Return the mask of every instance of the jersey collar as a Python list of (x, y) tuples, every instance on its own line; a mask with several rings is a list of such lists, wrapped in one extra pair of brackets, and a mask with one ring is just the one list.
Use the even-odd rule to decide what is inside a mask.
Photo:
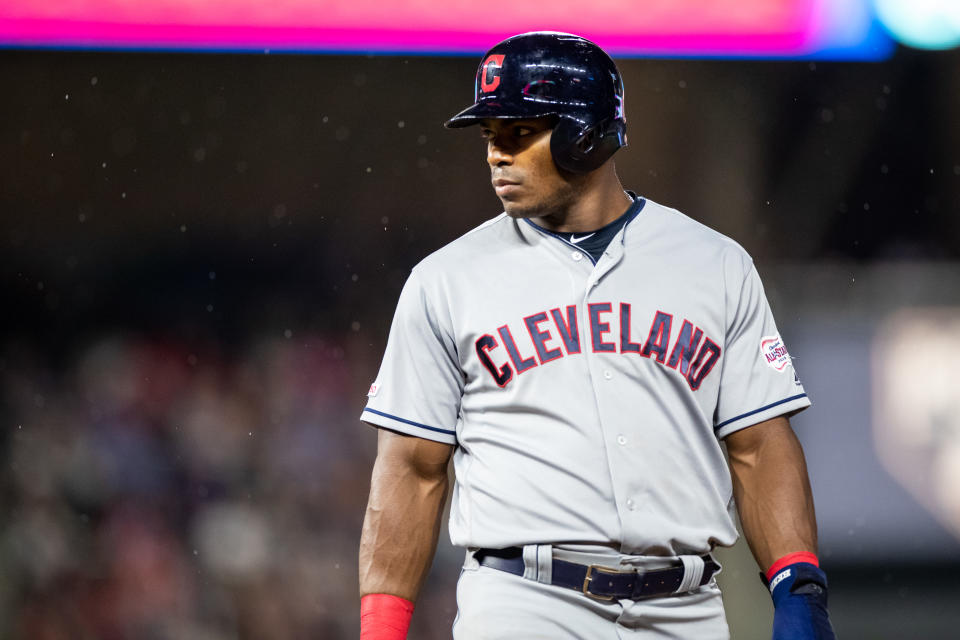
[[(633, 202), (621, 216), (600, 228), (594, 231), (578, 232), (574, 235), (593, 235), (598, 234), (611, 236), (606, 251), (608, 252), (615, 239), (619, 236), (621, 247), (624, 241), (626, 226), (637, 217), (646, 203), (646, 199), (629, 190), (625, 192), (632, 198)], [(570, 232), (559, 233), (546, 229), (526, 218), (522, 218), (528, 228), (537, 231), (536, 235), (541, 238), (548, 237), (556, 238), (573, 249), (583, 250), (583, 247), (571, 242)], [(583, 251), (592, 263), (597, 264), (588, 251)]]

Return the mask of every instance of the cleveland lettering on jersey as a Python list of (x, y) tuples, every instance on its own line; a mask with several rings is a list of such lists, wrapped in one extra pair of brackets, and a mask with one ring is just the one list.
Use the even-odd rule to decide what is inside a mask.
[[(689, 320), (683, 318), (679, 331), (673, 332), (674, 316), (659, 309), (654, 315), (644, 340), (635, 341), (631, 305), (627, 303), (598, 302), (588, 303), (585, 317), (589, 325), (588, 345), (592, 353), (634, 355), (650, 359), (680, 374), (693, 391), (697, 390), (719, 360), (722, 348)], [(505, 387), (519, 374), (567, 356), (582, 354), (578, 305), (568, 305), (562, 312), (559, 307), (534, 313), (523, 318), (522, 325), (530, 342), (519, 345), (509, 324), (502, 325), (493, 332), (482, 334), (475, 342), (475, 351), (480, 362), (498, 386)]]

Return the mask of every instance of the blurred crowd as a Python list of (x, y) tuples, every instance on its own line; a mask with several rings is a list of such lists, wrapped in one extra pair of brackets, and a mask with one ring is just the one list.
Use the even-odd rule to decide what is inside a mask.
[(169, 341), (117, 334), (93, 342), (64, 361), (53, 364), (23, 345), (7, 346), (0, 362), (5, 423), (0, 448), (0, 496), (0, 638), (39, 640), (99, 638), (103, 639), (338, 638), (356, 634), (356, 553), (376, 435), (357, 421), (364, 400), (353, 391), (351, 365), (337, 341), (320, 336), (294, 337), (288, 332), (285, 337), (254, 340), (231, 352), (198, 352)]

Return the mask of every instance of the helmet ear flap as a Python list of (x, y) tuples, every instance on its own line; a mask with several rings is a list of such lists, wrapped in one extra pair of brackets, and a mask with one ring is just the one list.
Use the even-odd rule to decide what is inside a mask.
[(601, 166), (622, 146), (626, 146), (625, 131), (622, 121), (614, 121), (606, 120), (588, 127), (582, 127), (574, 120), (567, 118), (560, 118), (553, 130), (551, 141), (551, 152), (556, 166), (570, 173), (584, 174), (595, 170)]

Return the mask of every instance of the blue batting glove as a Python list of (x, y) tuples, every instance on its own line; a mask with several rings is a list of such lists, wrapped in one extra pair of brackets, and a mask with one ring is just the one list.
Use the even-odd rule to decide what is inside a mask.
[(835, 634), (830, 621), (827, 606), (827, 580), (824, 572), (815, 565), (803, 561), (785, 566), (774, 575), (768, 584), (775, 608), (772, 640), (835, 640)]

